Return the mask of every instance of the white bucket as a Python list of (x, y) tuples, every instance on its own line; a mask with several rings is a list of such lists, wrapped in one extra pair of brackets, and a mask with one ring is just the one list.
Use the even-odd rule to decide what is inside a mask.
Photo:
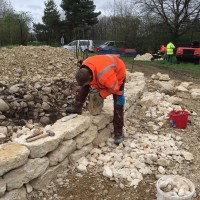
[[(192, 198), (195, 192), (195, 187), (193, 183), (188, 179), (180, 176), (178, 176), (180, 178), (186, 182), (189, 186), (191, 190), (191, 191), (190, 195), (182, 197), (176, 197), (170, 196), (166, 193), (161, 190), (159, 186), (159, 181), (164, 178), (162, 177), (158, 180), (156, 184), (157, 192), (157, 200), (192, 200)], [(172, 178), (176, 176), (177, 177), (177, 175), (171, 175), (167, 176), (163, 176), (167, 178)]]

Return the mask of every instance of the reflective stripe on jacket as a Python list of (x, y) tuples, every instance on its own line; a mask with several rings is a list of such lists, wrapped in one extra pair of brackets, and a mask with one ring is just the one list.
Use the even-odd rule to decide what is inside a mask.
[(122, 91), (120, 91), (120, 87), (123, 83), (124, 80), (126, 76), (126, 68), (124, 62), (116, 56), (112, 55), (96, 55), (86, 59), (82, 64), (88, 67), (92, 70), (93, 76), (93, 80), (88, 84), (91, 86), (95, 88), (100, 90), (100, 95), (104, 98), (111, 94), (122, 95)]
[(167, 55), (172, 55), (173, 53), (173, 49), (176, 47), (172, 44), (174, 43), (169, 42), (171, 43), (168, 43), (167, 47), (166, 45), (167, 51)]

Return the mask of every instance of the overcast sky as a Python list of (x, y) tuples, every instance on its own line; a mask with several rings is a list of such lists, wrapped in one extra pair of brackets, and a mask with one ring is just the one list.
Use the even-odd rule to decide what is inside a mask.
[[(20, 11), (29, 12), (32, 16), (35, 23), (42, 22), (42, 17), (44, 13), (44, 9), (45, 7), (44, 2), (47, 0), (9, 0), (11, 4), (15, 11)], [(102, 11), (106, 10), (113, 0), (94, 0), (94, 4), (96, 5), (96, 11)], [(53, 1), (57, 4), (57, 8), (60, 10), (61, 10), (60, 6), (61, 2), (61, 0), (55, 0)]]

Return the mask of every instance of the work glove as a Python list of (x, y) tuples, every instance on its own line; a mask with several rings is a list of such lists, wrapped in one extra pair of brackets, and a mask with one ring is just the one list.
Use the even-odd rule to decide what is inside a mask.
[(82, 114), (82, 108), (78, 108), (74, 106), (71, 106), (66, 108), (66, 113), (75, 114)]

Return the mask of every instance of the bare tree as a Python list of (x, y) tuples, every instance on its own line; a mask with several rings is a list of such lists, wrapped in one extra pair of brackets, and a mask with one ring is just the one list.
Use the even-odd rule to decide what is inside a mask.
[(9, 3), (5, 0), (0, 0), (0, 46), (2, 45), (3, 41), (6, 42), (7, 40), (8, 39), (11, 44), (12, 42), (11, 29), (12, 23), (12, 19), (14, 12), (14, 11), (10, 3)]
[(138, 27), (139, 29), (140, 22), (136, 15), (135, 14), (135, 8), (133, 3), (127, 1), (121, 0), (115, 0), (114, 12), (110, 11), (110, 15), (108, 16), (104, 16), (99, 19), (99, 23), (95, 26), (95, 32), (98, 39), (103, 40), (113, 40), (128, 41), (127, 43), (128, 45), (133, 47), (137, 41)]
[(1, 19), (4, 15), (5, 10), (7, 5), (5, 1), (4, 0), (0, 0), (0, 17)]
[(176, 42), (180, 36), (184, 35), (200, 18), (200, 1), (198, 0), (143, 0), (141, 1), (144, 6), (144, 11), (149, 12), (153, 15), (157, 16), (157, 18), (165, 23), (168, 28), (169, 32), (172, 36), (172, 40), (176, 43)]
[(3, 0), (0, 0), (0, 18), (4, 17), (3, 16)]
[(30, 14), (25, 12), (22, 12), (16, 13), (10, 3), (6, 3), (8, 2), (5, 0), (0, 0), (0, 46), (3, 45), (11, 45), (21, 43), (19, 44), (26, 45), (29, 34), (29, 31), (31, 26), (32, 18)]
[(18, 22), (19, 26), (20, 44), (22, 45), (26, 45), (27, 43), (27, 41), (28, 37), (31, 24), (32, 20), (32, 15), (31, 17), (30, 13), (21, 11), (20, 13), (16, 14), (16, 18)]

